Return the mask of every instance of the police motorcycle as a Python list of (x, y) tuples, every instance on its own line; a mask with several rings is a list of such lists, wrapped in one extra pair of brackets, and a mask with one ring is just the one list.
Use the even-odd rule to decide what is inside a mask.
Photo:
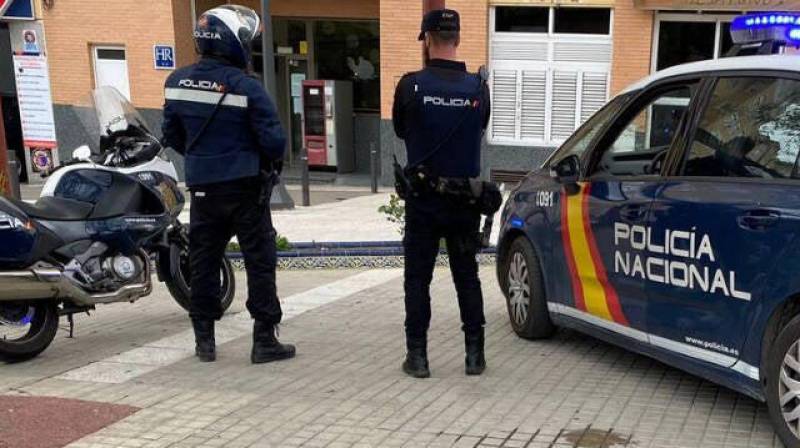
[[(176, 167), (165, 157), (164, 150), (133, 106), (115, 88), (103, 87), (93, 91), (88, 101), (76, 110), (88, 134), (100, 142), (97, 152), (84, 145), (73, 152), (73, 159), (51, 173), (36, 204), (0, 197), (0, 358), (16, 362), (34, 358), (48, 347), (56, 335), (60, 316), (67, 316), (72, 337), (75, 313), (89, 312), (99, 304), (133, 302), (152, 293), (154, 270), (179, 305), (188, 309), (190, 297), (188, 250), (188, 230), (178, 219), (186, 200), (178, 185)], [(233, 300), (235, 283), (231, 262), (226, 257), (221, 267), (223, 309), (227, 309)]]

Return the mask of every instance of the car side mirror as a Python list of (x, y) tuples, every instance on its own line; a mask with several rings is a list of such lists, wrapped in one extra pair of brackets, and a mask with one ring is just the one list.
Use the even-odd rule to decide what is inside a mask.
[(72, 156), (74, 160), (85, 161), (90, 161), (92, 155), (91, 150), (88, 146), (84, 145), (77, 148), (73, 151)]
[(576, 155), (570, 155), (560, 160), (551, 166), (551, 175), (557, 179), (562, 183), (567, 184), (576, 184), (580, 176), (581, 166), (579, 157)]

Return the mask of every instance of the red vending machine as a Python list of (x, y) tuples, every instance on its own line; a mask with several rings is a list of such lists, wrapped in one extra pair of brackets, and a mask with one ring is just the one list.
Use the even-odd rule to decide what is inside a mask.
[(310, 167), (334, 170), (341, 173), (348, 173), (355, 170), (355, 151), (353, 141), (353, 125), (354, 121), (353, 110), (353, 90), (352, 83), (347, 81), (317, 80), (308, 80), (303, 82), (303, 107), (304, 111), (303, 140), (308, 152), (309, 162)]

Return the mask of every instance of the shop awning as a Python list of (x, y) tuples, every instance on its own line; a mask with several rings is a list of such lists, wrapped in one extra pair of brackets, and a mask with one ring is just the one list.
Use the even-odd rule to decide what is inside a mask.
[(0, 20), (35, 20), (35, 10), (33, 0), (0, 0)]
[(633, 0), (636, 8), (650, 10), (676, 10), (699, 11), (774, 11), (800, 10), (800, 0)]

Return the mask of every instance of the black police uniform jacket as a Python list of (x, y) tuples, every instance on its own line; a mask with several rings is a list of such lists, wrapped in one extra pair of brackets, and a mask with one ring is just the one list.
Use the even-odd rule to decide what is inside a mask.
[[(279, 120), (275, 106), (258, 80), (249, 76), (241, 69), (215, 58), (204, 58), (200, 62), (177, 70), (166, 80), (164, 115), (162, 131), (166, 145), (185, 156), (186, 182), (189, 187), (224, 183), (259, 176), (262, 161), (274, 161), (283, 158), (286, 144), (286, 136)], [(185, 148), (198, 134), (213, 112), (222, 96), (225, 91), (227, 95), (213, 119), (192, 148)]]
[(490, 117), (490, 94), (488, 88), (479, 75), (468, 73), (463, 62), (435, 59), (430, 61), (425, 69), (407, 74), (399, 82), (396, 90), (393, 111), (393, 120), (395, 131), (398, 137), (405, 140), (409, 166), (414, 167), (423, 163), (433, 174), (444, 177), (479, 177), (481, 172), (480, 165), (480, 154), (482, 138)]

